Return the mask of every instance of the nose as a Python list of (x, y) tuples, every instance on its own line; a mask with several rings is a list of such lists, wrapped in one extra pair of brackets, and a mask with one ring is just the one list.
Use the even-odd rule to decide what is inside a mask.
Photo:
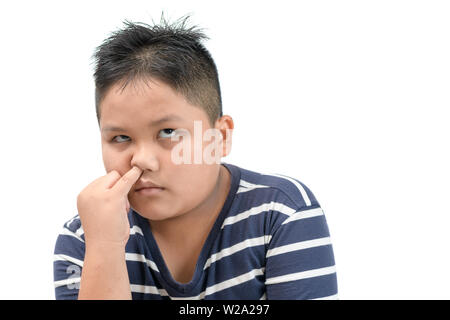
[(135, 166), (139, 167), (142, 171), (159, 171), (159, 162), (158, 157), (155, 151), (155, 149), (150, 146), (146, 145), (142, 145), (138, 147), (134, 151), (131, 162), (131, 166)]

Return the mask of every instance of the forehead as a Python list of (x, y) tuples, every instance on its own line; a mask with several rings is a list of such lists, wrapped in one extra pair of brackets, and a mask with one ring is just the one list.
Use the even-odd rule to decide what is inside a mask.
[(102, 127), (102, 131), (111, 131), (112, 127), (119, 128), (124, 123), (132, 123), (136, 126), (141, 122), (153, 126), (170, 121), (189, 121), (198, 120), (203, 121), (207, 120), (206, 112), (202, 109), (189, 103), (182, 94), (178, 93), (168, 85), (160, 81), (152, 79), (151, 81), (137, 81), (131, 82), (124, 87), (123, 84), (118, 83), (111, 87), (106, 94), (101, 104), (100, 121)]
[[(155, 127), (164, 123), (172, 121), (183, 121), (184, 119), (178, 115), (174, 114), (170, 114), (157, 119), (153, 120), (148, 123), (149, 128), (150, 127)], [(121, 127), (118, 125), (111, 124), (107, 124), (102, 127), (102, 132), (104, 132), (125, 131), (126, 129)]]

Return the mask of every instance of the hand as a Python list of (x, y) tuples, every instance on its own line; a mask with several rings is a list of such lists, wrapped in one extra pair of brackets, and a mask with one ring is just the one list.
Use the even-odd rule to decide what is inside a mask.
[(121, 245), (125, 246), (129, 238), (130, 227), (127, 215), (130, 207), (128, 199), (128, 194), (131, 188), (139, 178), (142, 172), (139, 167), (134, 167), (121, 177), (117, 171), (113, 170), (107, 174), (93, 181), (81, 191), (77, 198), (77, 205), (78, 211), (84, 232), (86, 246), (94, 244), (106, 245)]

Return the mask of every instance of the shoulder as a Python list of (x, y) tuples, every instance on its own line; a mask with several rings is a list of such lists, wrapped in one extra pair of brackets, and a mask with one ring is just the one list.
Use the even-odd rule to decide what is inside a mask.
[(257, 172), (253, 170), (249, 170), (238, 166), (229, 165), (237, 183), (232, 209), (230, 211), (223, 225), (233, 224), (248, 218), (258, 219), (263, 225), (254, 222), (249, 225), (253, 228), (257, 226), (265, 230), (266, 234), (272, 234), (277, 231), (280, 227), (287, 224), (292, 221), (309, 217), (322, 216), (323, 212), (318, 201), (313, 193), (308, 186), (296, 177), (274, 173)]
[(64, 265), (68, 263), (74, 263), (82, 268), (84, 258), (85, 244), (84, 233), (79, 216), (76, 215), (70, 219), (71, 220), (66, 221), (60, 230), (56, 240), (54, 251), (54, 255), (55, 269), (59, 265)]
[(255, 197), (261, 197), (269, 199), (277, 199), (281, 201), (285, 204), (296, 209), (321, 206), (320, 205), (314, 194), (308, 186), (301, 180), (294, 176), (276, 173), (266, 172), (259, 172), (236, 166), (234, 166), (235, 170), (239, 170), (240, 174), (239, 181), (239, 187), (236, 194), (244, 193), (248, 193)]
[(54, 253), (53, 271), (54, 277), (55, 296), (57, 300), (64, 299), (77, 299), (78, 290), (72, 290), (79, 288), (81, 272), (83, 265), (85, 251), (84, 234), (78, 214), (65, 222), (60, 231), (55, 244)]
[(72, 217), (72, 218), (65, 222), (60, 232), (60, 237), (61, 235), (63, 240), (66, 236), (74, 238), (80, 241), (80, 242), (84, 242), (84, 232), (82, 227), (80, 218), (78, 214)]

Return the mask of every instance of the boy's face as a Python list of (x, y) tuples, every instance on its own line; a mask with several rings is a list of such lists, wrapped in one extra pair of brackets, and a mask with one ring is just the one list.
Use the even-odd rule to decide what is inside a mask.
[[(211, 154), (219, 160), (214, 162), (194, 161), (194, 154), (204, 149), (216, 139), (203, 141), (203, 133), (211, 127), (205, 111), (188, 103), (184, 96), (176, 92), (163, 82), (153, 79), (147, 82), (139, 81), (128, 84), (122, 92), (121, 85), (117, 84), (110, 88), (101, 104), (100, 128), (103, 160), (106, 172), (116, 170), (122, 175), (134, 166), (138, 166), (143, 172), (140, 178), (127, 195), (132, 208), (148, 219), (153, 220), (162, 220), (194, 210), (206, 200), (216, 187), (220, 167), (220, 158), (227, 155), (230, 147), (233, 124), (231, 117), (225, 116), (215, 122), (216, 132), (223, 133), (223, 139)], [(178, 164), (174, 162), (172, 152), (175, 146), (183, 142), (184, 136), (177, 141), (171, 138), (176, 134), (175, 128), (190, 135), (190, 162)], [(165, 188), (160, 192), (150, 195), (144, 195), (134, 189), (144, 182), (150, 182)], [(178, 118), (156, 123), (155, 121), (174, 115)], [(183, 156), (187, 149), (179, 149), (179, 155)], [(111, 127), (117, 127), (121, 130), (107, 130)], [(194, 125), (197, 129), (194, 137)], [(200, 131), (202, 136), (198, 137)]]

